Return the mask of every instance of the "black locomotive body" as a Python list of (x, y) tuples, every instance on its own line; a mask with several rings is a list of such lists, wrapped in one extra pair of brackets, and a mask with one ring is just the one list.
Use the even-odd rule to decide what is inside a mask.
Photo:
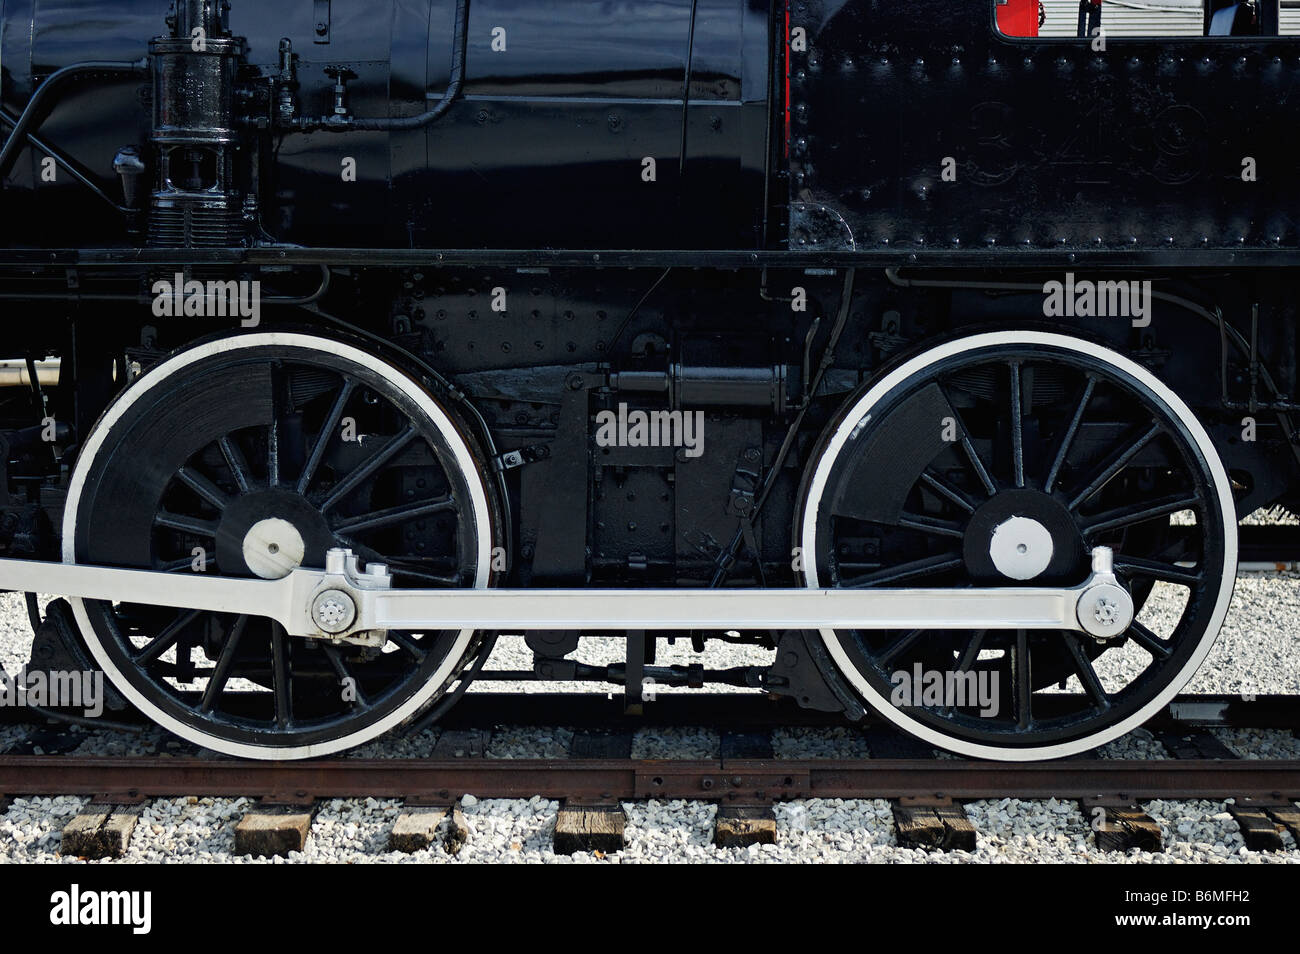
[[(1300, 43), (1263, 15), (1249, 36), (1016, 38), (999, 33), (993, 0), (625, 0), (278, 0), (124, 0), (106, 5), (5, 0), (0, 5), (0, 298), (10, 359), (1, 396), (6, 496), (0, 532), (5, 557), (252, 580), (326, 566), (335, 547), (385, 567), (392, 588), (604, 589), (665, 591), (805, 589), (984, 591), (1117, 586), (1067, 627), (1006, 624), (801, 629), (792, 625), (664, 629), (629, 601), (626, 663), (596, 668), (572, 659), (583, 626), (529, 631), (539, 677), (621, 682), (635, 703), (645, 681), (695, 686), (707, 678), (755, 686), (858, 719), (870, 708), (935, 744), (971, 755), (1033, 759), (1082, 751), (1125, 732), (1174, 694), (1208, 653), (1232, 592), (1239, 518), (1268, 506), (1297, 507), (1295, 267), (1300, 260), (1294, 110)], [(292, 633), (251, 613), (87, 598), (55, 603), (43, 623), (67, 658), (106, 671), (115, 689), (169, 729), (225, 752), (271, 758), (327, 753), (442, 710), (479, 670), (492, 643), (490, 628), (357, 630), (346, 594), (313, 602), (313, 634)], [(776, 651), (771, 664), (724, 672), (653, 665), (662, 636), (751, 642)], [(986, 690), (1002, 702), (900, 697), (901, 675)]]

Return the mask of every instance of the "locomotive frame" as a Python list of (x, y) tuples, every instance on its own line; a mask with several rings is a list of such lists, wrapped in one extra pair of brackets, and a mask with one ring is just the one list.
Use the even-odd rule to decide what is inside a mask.
[[(535, 11), (511, 4), (427, 4), (428, 51), (399, 45), (400, 3), (384, 38), (348, 3), (300, 5), (270, 37), (277, 13), (179, 0), (148, 55), (73, 62), (59, 47), (73, 25), (54, 23), (49, 66), (5, 80), (4, 207), (35, 225), (0, 249), (0, 301), (33, 317), (6, 323), (18, 387), (8, 393), (0, 585), (72, 597), (32, 620), (68, 664), (105, 670), (119, 693), (179, 734), (233, 754), (283, 758), (325, 753), (444, 711), (482, 667), (498, 628), (527, 628), (538, 676), (623, 682), (632, 707), (651, 683), (740, 682), (857, 719), (870, 707), (914, 734), (963, 754), (1022, 759), (1072, 754), (1120, 735), (1172, 696), (1207, 655), (1232, 593), (1238, 515), (1296, 500), (1296, 324), (1290, 271), (1300, 257), (1286, 97), (1300, 70), (1300, 46), (1288, 37), (1059, 40), (1002, 37), (989, 0), (913, 0), (908, 19), (863, 2), (645, 4), (681, 27), (676, 95), (664, 66), (623, 73), (599, 43), (632, 30), (615, 17), (551, 74), (486, 70), (496, 31), (548, 40)], [(1014, 704), (995, 726), (956, 703), (891, 704), (889, 668), (910, 652), (927, 672), (988, 676)], [(654, 665), (657, 635), (749, 641), (776, 650), (774, 663), (736, 673)], [(627, 411), (700, 415), (707, 437), (699, 457), (648, 441), (599, 443), (595, 418)], [(623, 665), (593, 668), (571, 659), (580, 632), (631, 629)], [(1160, 636), (1137, 618), (1157, 584), (1188, 590), (1178, 624)], [(108, 73), (114, 125), (96, 127), (91, 104), (57, 97), (80, 77)], [(1143, 675), (1113, 693), (1092, 664), (1128, 646), (1150, 657)], [(1073, 678), (1080, 704), (1068, 718), (1035, 719), (1032, 697)], [(514, 126), (539, 150), (558, 127), (572, 140), (535, 164), (506, 154)], [(369, 459), (328, 436), (353, 417), (379, 450)], [(261, 689), (223, 713), (222, 689), (233, 672)], [(313, 248), (302, 240), (338, 234), (347, 215), (365, 243)], [(105, 31), (103, 48), (133, 50), (150, 39), (120, 27)], [(1067, 287), (1092, 307), (1053, 314), (1044, 301)], [(145, 2), (122, 5), (124, 25), (164, 19)], [(111, 197), (102, 142), (137, 137), (110, 148), (123, 198)], [(265, 312), (239, 311), (226, 283), (253, 292)], [(37, 359), (61, 357), (58, 384), (43, 383)], [(537, 237), (533, 248), (505, 248), (502, 228)], [(13, 29), (0, 33), (0, 69), (12, 62)], [(425, 83), (412, 83), (397, 64), (425, 64)], [(325, 699), (349, 678), (360, 697)], [(419, 594), (421, 580), (464, 591)]]

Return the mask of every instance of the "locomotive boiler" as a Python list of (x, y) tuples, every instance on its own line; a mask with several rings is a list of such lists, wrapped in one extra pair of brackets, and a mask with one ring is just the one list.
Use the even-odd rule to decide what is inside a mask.
[[(872, 713), (936, 746), (978, 758), (1043, 759), (1084, 752), (1138, 726), (1184, 687), (1209, 652), (1232, 599), (1242, 518), (1264, 507), (1297, 507), (1295, 267), (1300, 254), (1291, 99), (1300, 53), (1273, 5), (1207, 3), (1194, 36), (1130, 36), (1107, 14), (1079, 35), (1054, 33), (1048, 9), (1000, 9), (995, 0), (546, 0), (277, 0), (123, 0), (97, 5), (4, 0), (0, 8), (0, 307), (9, 358), (0, 381), (0, 587), (29, 594), (34, 666), (102, 670), (118, 698), (185, 739), (233, 755), (273, 759), (323, 755), (439, 718), (480, 674), (498, 635), (524, 633), (536, 678), (620, 685), (632, 710), (653, 686), (749, 686), (856, 721)], [(763, 649), (761, 664), (708, 669), (708, 646), (725, 641)], [(623, 636), (625, 658), (603, 666), (582, 660), (583, 636)], [(697, 665), (657, 665), (663, 641), (682, 639), (703, 655)]]

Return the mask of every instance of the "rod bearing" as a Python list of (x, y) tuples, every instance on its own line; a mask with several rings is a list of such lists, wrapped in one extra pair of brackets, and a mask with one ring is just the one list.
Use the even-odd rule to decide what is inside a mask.
[(313, 620), (324, 633), (337, 634), (346, 631), (354, 622), (357, 614), (355, 603), (347, 593), (337, 589), (327, 589), (317, 594), (313, 599), (311, 612)]

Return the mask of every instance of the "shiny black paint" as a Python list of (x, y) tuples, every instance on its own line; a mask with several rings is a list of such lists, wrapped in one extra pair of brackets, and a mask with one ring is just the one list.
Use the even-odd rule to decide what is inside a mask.
[[(760, 239), (767, 116), (767, 11), (739, 0), (699, 0), (688, 104), (683, 97), (690, 23), (691, 0), (641, 2), (480, 0), (471, 6), (466, 92), (445, 117), (425, 129), (390, 133), (353, 131), (276, 135), (264, 174), (264, 226), (277, 240), (314, 245), (390, 247), (676, 247), (688, 233), (700, 247), (757, 247)], [(324, 114), (332, 103), (327, 67), (342, 65), (358, 75), (347, 87), (351, 113), (368, 118), (419, 113), (446, 88), (451, 59), (452, 0), (333, 0), (329, 44), (316, 44), (311, 3), (233, 3), (230, 31), (249, 40), (247, 79), (275, 72), (279, 37), (289, 37), (298, 56), (300, 112)], [(33, 76), (87, 57), (137, 59), (162, 29), (165, 1), (124, 0), (87, 23), (83, 4), (5, 1), (3, 12), (3, 105), (16, 114), (31, 92)], [(75, 90), (41, 126), (43, 137), (84, 165), (107, 190), (116, 187), (109, 164), (121, 145), (147, 142), (148, 120), (138, 82)], [(7, 238), (6, 244), (116, 244), (112, 217), (97, 210), (86, 222), (84, 195), (70, 185), (41, 186), (33, 150), (6, 186), (5, 203), (48, 219), (78, 218), (76, 232)], [(506, 28), (507, 53), (492, 52), (493, 28)], [(356, 160), (357, 182), (344, 182), (340, 171), (344, 158)], [(642, 181), (642, 159), (656, 160), (656, 182)]]
[[(996, 34), (990, 0), (910, 0), (903, 16), (898, 3), (798, 0), (793, 21), (809, 30), (809, 53), (793, 56), (791, 196), (806, 211), (807, 225), (793, 233), (794, 246), (880, 250), (1000, 250), (1009, 264), (1020, 249), (1230, 251), (1300, 247), (1300, 183), (1294, 103), (1300, 87), (1300, 38), (1109, 38), (1105, 53), (1077, 40), (1009, 39)], [(941, 181), (943, 158), (957, 160), (957, 182)], [(1244, 157), (1257, 160), (1258, 182), (1242, 181)]]
[[(68, 178), (41, 185), (30, 149), (0, 197), (7, 219), (28, 223), (0, 239), (0, 311), (38, 316), (8, 325), (14, 346), (75, 355), (77, 388), (67, 414), (83, 434), (116, 387), (109, 365), (129, 353), (147, 360), (229, 324), (160, 322), (149, 313), (148, 280), (184, 264), (219, 275), (260, 277), (269, 296), (308, 296), (329, 265), (333, 284), (311, 310), (268, 306), (265, 322), (362, 327), (460, 387), (498, 451), (547, 447), (551, 451), (505, 476), (518, 548), (512, 570), (518, 580), (708, 580), (739, 521), (729, 506), (745, 451), (770, 466), (836, 313), (845, 268), (860, 270), (836, 364), (798, 435), (804, 449), (842, 398), (886, 361), (958, 328), (1019, 326), (1042, 319), (1040, 284), (1069, 268), (1138, 267), (1246, 327), (1252, 303), (1261, 303), (1261, 352), (1287, 394), (1296, 392), (1295, 298), (1287, 271), (1256, 266), (1300, 264), (1300, 240), (1291, 229), (1291, 134), (1285, 105), (1300, 64), (1300, 40), (1112, 41), (1110, 53), (1093, 54), (1072, 41), (1010, 41), (993, 35), (990, 0), (897, 3), (791, 1), (791, 24), (807, 26), (811, 53), (790, 55), (793, 134), (786, 166), (782, 5), (752, 0), (698, 0), (689, 97), (683, 97), (691, 0), (635, 2), (479, 0), (472, 5), (465, 95), (435, 124), (405, 132), (247, 132), (247, 145), (261, 139), (262, 227), (279, 245), (218, 249), (138, 248), (116, 213)], [(317, 42), (312, 2), (233, 2), (231, 31), (249, 40), (244, 82), (253, 89), (277, 71), (279, 38), (288, 36), (298, 57), (298, 115), (319, 116), (332, 106), (328, 66), (352, 69), (347, 105), (357, 117), (413, 116), (449, 84), (454, 0), (332, 0), (328, 43)], [(589, 457), (590, 415), (608, 404), (610, 374), (663, 374), (682, 362), (748, 376), (776, 366), (794, 368), (785, 408), (712, 402), (707, 455), (687, 462), (626, 450), (608, 461)], [(1062, 327), (1138, 357), (1164, 375), (1201, 414), (1248, 487), (1243, 507), (1291, 495), (1295, 462), (1275, 415), (1256, 446), (1240, 443), (1238, 418), (1221, 407), (1216, 327), (1162, 305), (1150, 330), (1081, 320)], [(76, 59), (137, 59), (163, 28), (166, 0), (120, 0), (85, 27), (82, 4), (41, 3), (32, 22), (32, 0), (1, 0), (4, 108), (17, 113), (38, 78)], [(149, 142), (147, 85), (127, 82), (74, 91), (39, 130), (116, 195), (110, 160), (123, 144)], [(768, 580), (788, 580), (791, 518), (802, 459), (796, 451), (756, 529)], [(1244, 110), (1209, 93), (1252, 86), (1232, 57), (1245, 57), (1265, 87)], [(882, 267), (971, 284), (959, 289), (906, 288), (887, 280)], [(1217, 166), (1249, 147), (1261, 179), (1248, 187)], [(1234, 353), (1229, 384), (1235, 401), (1245, 398), (1250, 376)], [(1079, 103), (1106, 134), (1075, 138)], [(1031, 289), (991, 295), (978, 284), (1000, 279)], [(491, 29), (505, 25), (509, 56), (491, 51)], [(1208, 243), (1187, 239), (1207, 216), (1217, 223)], [(959, 181), (940, 182), (940, 160), (953, 155)], [(657, 183), (641, 181), (641, 158), (657, 159)], [(492, 288), (510, 292), (505, 313), (490, 310)], [(358, 182), (341, 181), (342, 158), (356, 159)], [(790, 309), (793, 287), (809, 292), (808, 311)]]

